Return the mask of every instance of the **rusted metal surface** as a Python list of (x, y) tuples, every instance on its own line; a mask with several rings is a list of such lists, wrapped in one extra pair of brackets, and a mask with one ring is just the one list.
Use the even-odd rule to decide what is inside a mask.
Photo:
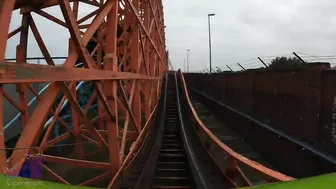
[(67, 68), (56, 66), (50, 66), (26, 64), (4, 63), (0, 63), (0, 83), (6, 84), (9, 83), (36, 83), (56, 81), (80, 81), (103, 80), (109, 80), (113, 79), (117, 80), (132, 79), (158, 80), (162, 78), (159, 77), (155, 77), (127, 72), (125, 73), (113, 71), (91, 69), (77, 68)]
[[(35, 147), (39, 153), (47, 153), (59, 143), (68, 140), (74, 140), (73, 148), (74, 154), (70, 158), (65, 154), (50, 155), (43, 159), (43, 166), (49, 177), (64, 183), (95, 186), (98, 182), (105, 179), (108, 183), (101, 187), (106, 187), (115, 175), (123, 172), (130, 159), (137, 148), (142, 144), (143, 138), (147, 133), (160, 96), (161, 81), (168, 68), (167, 56), (165, 47), (164, 24), (162, 1), (96, 0), (51, 0), (47, 1), (39, 0), (5, 0), (0, 2), (0, 85), (12, 83), (17, 84), (17, 91), (20, 100), (16, 102), (7, 96), (8, 101), (21, 112), (21, 125), (23, 130), (7, 163), (6, 153), (0, 153), (0, 170), (4, 171), (4, 167), (17, 167), (14, 175), (18, 175), (24, 162), (25, 154), (32, 152), (30, 148)], [(59, 48), (68, 48), (69, 53), (65, 61), (56, 67), (49, 50), (46, 36), (53, 37), (54, 33), (39, 31), (39, 23), (35, 21), (35, 16), (40, 16), (51, 24), (62, 26), (61, 29), (69, 32), (70, 38), (63, 41), (58, 41)], [(91, 166), (95, 169), (108, 169), (95, 172), (90, 170), (91, 178), (86, 177), (75, 181), (68, 178), (49, 167), (49, 163), (57, 164), (56, 167), (75, 166), (79, 169)], [(44, 57), (48, 66), (35, 65), (27, 63), (27, 53), (30, 47), (27, 43), (28, 39), (34, 41), (34, 37)], [(32, 91), (40, 101), (30, 114), (27, 107), (27, 98), (28, 90), (34, 90), (29, 85), (30, 83), (51, 82), (43, 94), (37, 95), (39, 91)], [(85, 107), (79, 107), (79, 97), (76, 91), (76, 84), (83, 81), (90, 83), (93, 91)], [(7, 40), (16, 35), (20, 35), (19, 45), (14, 49), (8, 49), (16, 52), (16, 59), (15, 63), (4, 62)], [(14, 9), (19, 9), (22, 15), (22, 23), (16, 28), (9, 32), (9, 26)], [(60, 110), (65, 101), (69, 101), (71, 120), (66, 124), (60, 117)], [(94, 102), (98, 107), (97, 116), (93, 117), (88, 115), (88, 110)], [(52, 131), (58, 123), (64, 132), (58, 137), (53, 136)], [(108, 157), (103, 160), (88, 160), (92, 151), (99, 153), (98, 157)], [(60, 11), (62, 15), (54, 16), (49, 13), (47, 7), (51, 7)], [(95, 150), (89, 150), (84, 147), (84, 142), (90, 142)], [(5, 150), (4, 138), (0, 136), (0, 148)], [(90, 42), (96, 42), (95, 46), (90, 49), (86, 46)], [(77, 61), (83, 63), (81, 68), (74, 68)], [(50, 124), (44, 129), (46, 122), (53, 115)], [(133, 150), (128, 150), (129, 146), (136, 141)], [(0, 114), (7, 108), (0, 106)], [(2, 89), (1, 96), (7, 95)], [(0, 121), (3, 125), (3, 120), (0, 116)], [(34, 35), (27, 35), (30, 31)], [(72, 129), (68, 128), (71, 122)]]

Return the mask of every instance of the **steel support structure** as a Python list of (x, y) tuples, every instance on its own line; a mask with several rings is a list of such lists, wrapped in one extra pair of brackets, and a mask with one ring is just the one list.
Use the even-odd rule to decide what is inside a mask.
[[(160, 94), (161, 80), (168, 67), (168, 63), (165, 45), (163, 9), (162, 0), (32, 0), (0, 0), (0, 85), (16, 84), (19, 101), (15, 101), (4, 90), (0, 90), (0, 95), (8, 100), (21, 114), (22, 132), (12, 153), (6, 155), (6, 150), (0, 150), (0, 170), (4, 173), (5, 168), (15, 168), (11, 175), (18, 175), (21, 168), (26, 161), (25, 154), (30, 153), (43, 153), (42, 159), (43, 167), (52, 179), (65, 184), (92, 185), (104, 179), (111, 181), (113, 177), (125, 163), (128, 153), (134, 152), (134, 147), (140, 146), (141, 140), (136, 140), (141, 134), (144, 128), (148, 128)], [(59, 25), (70, 33), (70, 38), (59, 42), (58, 47), (63, 48), (69, 47), (68, 56), (62, 65), (55, 65), (48, 49), (49, 45), (43, 37), (56, 35), (57, 31), (44, 33), (39, 30), (39, 23), (35, 21), (34, 17), (41, 17), (50, 23)], [(87, 81), (94, 89), (88, 103), (98, 102), (97, 117), (89, 116), (87, 110), (90, 104), (83, 109), (79, 105), (75, 87), (79, 81)], [(56, 167), (71, 167), (100, 170), (89, 178), (77, 182), (67, 178)], [(52, 82), (48, 88), (42, 95), (38, 96), (39, 101), (37, 107), (29, 113), (27, 106), (27, 94), (30, 90), (36, 96), (38, 91), (33, 90), (31, 83)], [(36, 41), (48, 65), (28, 64), (27, 59), (27, 53), (30, 47), (27, 43), (28, 39)], [(60, 108), (66, 99), (71, 104), (72, 128), (59, 118)], [(73, 146), (72, 151), (62, 154), (53, 153), (52, 148), (58, 145), (62, 140)], [(14, 10), (19, 10), (22, 17), (21, 25), (13, 30), (9, 31), (12, 15)], [(7, 109), (0, 102), (0, 148), (5, 149), (3, 130), (3, 112)], [(10, 49), (6, 41), (16, 35), (20, 35), (19, 43), (15, 49)], [(16, 51), (16, 63), (5, 62), (6, 51)], [(53, 136), (51, 131), (55, 126), (55, 122), (59, 122), (64, 132), (58, 137)], [(61, 14), (56, 16), (48, 13), (49, 7), (60, 10)], [(87, 44), (94, 41), (96, 45), (92, 52), (88, 51)], [(52, 122), (44, 129), (47, 118), (53, 116)], [(83, 68), (74, 68), (77, 61), (83, 62)], [(91, 157), (108, 157), (103, 161)], [(34, 39), (29, 39), (31, 31)], [(91, 148), (86, 147), (88, 142)]]

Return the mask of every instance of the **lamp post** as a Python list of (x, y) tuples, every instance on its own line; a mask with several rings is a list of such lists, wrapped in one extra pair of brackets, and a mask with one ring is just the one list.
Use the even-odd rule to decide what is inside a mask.
[(186, 58), (184, 58), (184, 72), (186, 72)]
[(210, 75), (212, 71), (212, 59), (211, 55), (212, 57), (211, 52), (211, 31), (210, 22), (210, 18), (211, 16), (215, 16), (215, 14), (208, 14), (208, 21), (209, 35), (209, 57), (210, 71)]
[(190, 49), (187, 49), (187, 71), (189, 74), (189, 53)]

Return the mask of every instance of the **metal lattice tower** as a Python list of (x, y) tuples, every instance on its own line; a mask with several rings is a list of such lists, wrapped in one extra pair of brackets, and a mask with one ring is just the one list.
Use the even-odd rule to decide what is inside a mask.
[[(1, 98), (5, 97), (20, 112), (22, 132), (11, 155), (4, 150), (0, 150), (0, 169), (3, 173), (4, 167), (18, 166), (13, 175), (18, 175), (27, 153), (38, 153), (43, 154), (43, 168), (53, 180), (63, 183), (90, 185), (104, 179), (111, 181), (113, 177), (120, 168), (127, 165), (134, 155), (132, 150), (139, 148), (142, 141), (141, 135), (145, 132), (148, 125), (152, 123), (152, 119), (160, 93), (162, 77), (168, 68), (167, 54), (165, 48), (164, 24), (162, 0), (15, 0), (0, 0), (0, 57), (1, 73), (0, 82), (2, 87), (8, 84), (16, 84), (19, 101), (15, 101), (4, 90), (0, 90)], [(48, 24), (57, 24), (70, 33), (71, 38), (58, 43), (59, 48), (68, 48), (69, 53), (65, 61), (60, 65), (56, 66), (48, 49), (49, 44), (45, 43), (43, 37), (57, 35), (57, 30), (46, 33), (39, 32), (39, 26), (32, 15), (49, 20)], [(62, 176), (57, 167), (73, 167), (99, 171), (91, 171), (92, 176), (77, 183), (73, 183)], [(48, 65), (27, 64), (28, 41), (30, 29), (33, 35), (32, 40), (36, 41)], [(79, 93), (75, 90), (79, 82), (83, 82), (92, 89), (85, 104), (79, 103)], [(22, 17), (22, 24), (13, 31), (9, 31), (12, 14), (14, 10), (19, 10)], [(52, 148), (62, 143), (72, 145), (71, 149), (76, 153), (55, 153)], [(28, 113), (27, 92), (34, 94), (38, 100), (38, 105)], [(8, 49), (7, 40), (16, 35), (20, 35), (20, 40), (15, 49)], [(35, 83), (50, 83), (48, 87), (41, 95), (31, 87)], [(16, 52), (16, 63), (5, 62), (5, 50)], [(70, 120), (63, 120), (60, 116), (62, 107), (66, 100), (69, 104), (66, 110), (71, 116)], [(62, 15), (54, 16), (48, 13), (47, 7), (53, 7), (61, 11)], [(89, 110), (93, 103), (97, 104), (97, 111), (94, 116), (90, 115)], [(0, 123), (3, 124), (3, 112), (7, 109), (0, 102)], [(6, 149), (3, 133), (0, 137), (0, 149)], [(56, 124), (60, 131), (60, 135), (56, 136), (52, 133)], [(95, 10), (86, 14), (84, 7), (91, 7)], [(93, 155), (108, 158), (104, 160), (92, 159)], [(4, 132), (1, 124), (0, 133)], [(90, 51), (90, 45), (95, 44)], [(52, 120), (47, 123), (48, 118)]]

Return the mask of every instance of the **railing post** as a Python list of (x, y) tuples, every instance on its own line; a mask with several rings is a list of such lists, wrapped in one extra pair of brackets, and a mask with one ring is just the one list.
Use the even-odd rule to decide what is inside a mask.
[[(118, 156), (119, 152), (118, 131), (118, 111), (117, 98), (118, 81), (114, 80), (112, 81), (108, 81), (104, 82), (104, 88), (107, 98), (107, 102), (111, 105), (115, 118), (115, 122), (109, 118), (106, 118), (107, 129), (108, 133), (109, 157), (110, 158), (111, 168), (112, 174), (116, 173), (121, 165), (120, 157)], [(117, 34), (118, 16), (119, 2), (118, 0), (114, 0), (112, 10), (108, 13), (107, 18), (106, 31), (108, 34), (106, 37), (106, 49), (105, 47), (106, 54), (104, 60), (104, 69), (109, 70), (118, 71), (117, 48)]]

